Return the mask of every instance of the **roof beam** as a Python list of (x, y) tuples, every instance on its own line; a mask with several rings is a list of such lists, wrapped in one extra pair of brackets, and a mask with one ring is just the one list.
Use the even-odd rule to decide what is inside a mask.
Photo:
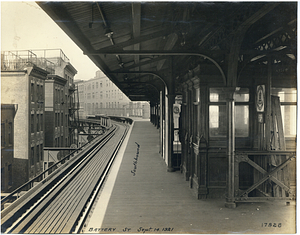
[[(178, 35), (175, 33), (171, 33), (173, 34), (168, 35), (167, 41), (164, 47), (164, 50), (171, 50), (175, 45), (178, 39)], [(159, 60), (157, 67), (157, 71), (161, 70), (161, 69), (163, 66), (165, 62), (165, 60), (161, 60), (160, 62)]]
[(158, 56), (158, 57), (151, 59), (147, 61), (141, 62), (139, 64), (135, 64), (125, 67), (124, 68), (112, 71), (113, 72), (122, 72), (127, 71), (134, 68), (139, 67), (153, 63), (158, 62), (158, 61), (167, 59), (168, 56)]
[[(133, 38), (135, 38), (140, 37), (141, 19), (141, 3), (139, 2), (133, 2), (132, 5), (132, 18), (133, 34)], [(140, 50), (140, 43), (138, 43), (133, 45), (133, 50)], [(139, 64), (139, 55), (135, 55), (134, 58), (135, 64)], [(139, 71), (139, 68), (137, 67), (134, 69), (137, 71)]]
[(256, 44), (264, 40), (277, 33), (278, 32), (282, 31), (284, 28), (287, 28), (291, 26), (292, 24), (297, 22), (297, 19), (295, 19), (291, 21), (284, 27), (281, 27), (276, 30), (275, 30), (272, 32), (257, 40), (254, 44)]
[(152, 33), (133, 38), (127, 41), (123, 42), (110, 46), (100, 49), (101, 50), (118, 50), (127, 47), (132, 46), (136, 44), (144, 42), (160, 37), (167, 36), (171, 31), (167, 29), (165, 29)]
[[(185, 51), (181, 51), (169, 50), (168, 51), (164, 50), (156, 50), (148, 51), (150, 50), (138, 51), (125, 51), (121, 50), (123, 51), (103, 51), (100, 53), (95, 53), (95, 55), (104, 54), (110, 54), (129, 55), (137, 55), (135, 54), (144, 55), (160, 55), (179, 56), (198, 56), (207, 59), (213, 63), (218, 69), (220, 72), (223, 79), (224, 84), (226, 84), (226, 80), (227, 80), (223, 70), (217, 62), (209, 56), (201, 53), (198, 53), (194, 51), (189, 52)], [(213, 51), (209, 50), (209, 55), (213, 54)], [(91, 54), (94, 55), (94, 53)]]

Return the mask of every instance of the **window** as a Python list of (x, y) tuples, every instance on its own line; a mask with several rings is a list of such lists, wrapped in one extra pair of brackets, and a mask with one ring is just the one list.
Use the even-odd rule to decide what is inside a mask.
[(43, 144), (41, 144), (40, 147), (40, 160), (43, 161), (43, 157), (44, 153), (43, 148)]
[(1, 190), (5, 190), (5, 185), (3, 181), (4, 181), (5, 177), (5, 167), (2, 167), (1, 170)]
[(57, 125), (58, 127), (61, 126), (61, 122), (59, 121), (61, 121), (60, 117), (60, 113), (57, 113)]
[(36, 124), (37, 132), (41, 131), (40, 130), (39, 116), (39, 114), (37, 114)]
[(44, 87), (42, 84), (40, 87), (40, 95), (39, 99), (40, 103), (40, 107), (42, 108), (44, 103), (44, 96), (45, 98), (44, 93)]
[(39, 154), (40, 154), (39, 146), (36, 146), (36, 162), (39, 162), (40, 158)]
[(40, 118), (40, 131), (43, 131), (44, 130), (44, 126), (42, 125), (44, 125), (43, 120), (44, 122), (43, 117), (43, 116), (41, 113)]
[(98, 82), (96, 82), (96, 88), (98, 88)]
[(5, 145), (5, 123), (1, 123), (1, 146), (4, 147)]
[(34, 133), (34, 114), (31, 114), (31, 120), (30, 118), (31, 128), (31, 133)]
[(240, 88), (240, 89), (236, 91), (234, 96), (235, 104), (235, 136), (238, 137), (248, 137), (249, 135), (249, 103), (248, 105), (249, 99), (249, 89), (245, 88)]
[(37, 84), (36, 91), (36, 101), (39, 102), (40, 96), (40, 88), (39, 84)]
[(283, 121), (284, 136), (287, 137), (296, 137), (297, 130), (296, 125), (297, 127), (297, 92), (296, 88), (272, 88), (272, 95), (277, 96), (279, 96), (280, 100), (281, 107), (282, 123)]
[[(226, 137), (227, 133), (227, 124), (226, 103), (226, 99), (225, 95), (222, 91), (222, 88), (210, 88), (209, 101), (210, 101), (209, 106), (209, 133), (210, 137)], [(241, 88), (236, 91), (234, 96), (235, 102), (235, 137), (248, 137), (249, 135), (249, 89), (245, 88)]]
[(31, 153), (30, 160), (30, 164), (31, 166), (34, 165), (34, 147), (31, 147)]
[(209, 133), (210, 137), (226, 137), (226, 130), (227, 132), (226, 125), (227, 121), (226, 110), (226, 105), (210, 105), (209, 108)]
[(9, 164), (8, 167), (8, 186), (12, 186), (12, 164)]
[(34, 92), (35, 94), (34, 89), (34, 83), (31, 83), (31, 92), (30, 90), (31, 94), (30, 93), (31, 97), (31, 102), (34, 102)]
[(61, 126), (64, 126), (63, 120), (64, 118), (63, 117), (63, 113), (61, 113)]
[(9, 125), (8, 130), (9, 128), (8, 133), (8, 137), (9, 145), (12, 145), (13, 143), (13, 135), (12, 130), (13, 132), (12, 128), (13, 130), (12, 122), (9, 122), (8, 127)]

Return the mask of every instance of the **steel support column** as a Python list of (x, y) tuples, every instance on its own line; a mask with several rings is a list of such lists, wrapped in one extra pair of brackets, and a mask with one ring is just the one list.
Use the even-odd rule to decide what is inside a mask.
[(164, 141), (163, 143), (164, 137), (164, 132), (165, 134), (164, 127), (165, 129), (164, 120), (164, 101), (163, 97), (165, 96), (165, 91), (163, 90), (161, 91), (160, 92), (160, 149), (159, 151), (162, 157), (164, 157)]
[(269, 151), (270, 149), (271, 151), (271, 142), (270, 144), (271, 136), (271, 96), (272, 78), (272, 60), (270, 55), (268, 58), (268, 71), (266, 89), (266, 117), (265, 124), (266, 122), (265, 133), (265, 149)]
[(175, 102), (175, 82), (173, 78), (173, 59), (171, 56), (168, 62), (169, 62), (169, 67), (170, 69), (167, 78), (167, 90), (168, 94), (166, 96), (167, 100), (166, 101), (166, 128), (167, 132), (166, 134), (167, 140), (166, 138), (167, 149), (166, 154), (167, 152), (167, 157), (166, 161), (168, 166), (168, 172), (172, 172), (176, 170), (174, 170), (173, 161), (173, 152), (174, 132), (174, 127), (173, 106)]
[(235, 200), (234, 197), (234, 179), (235, 157), (235, 107), (234, 94), (235, 88), (227, 87), (225, 93), (226, 91), (227, 119), (227, 146), (228, 168), (228, 173), (227, 192), (227, 196), (225, 206), (229, 208), (235, 208), (236, 206)]
[(172, 172), (175, 171), (173, 165), (173, 149), (174, 135), (174, 131), (173, 112), (173, 105), (175, 102), (175, 94), (169, 94), (167, 95), (168, 105), (166, 110), (168, 114), (168, 120), (166, 120), (167, 124), (167, 130), (168, 128), (167, 135), (167, 158), (168, 172)]

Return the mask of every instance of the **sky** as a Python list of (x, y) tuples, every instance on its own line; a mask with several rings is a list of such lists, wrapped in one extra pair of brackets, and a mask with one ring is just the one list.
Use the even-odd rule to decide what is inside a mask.
[(95, 77), (95, 73), (99, 69), (82, 51), (63, 31), (35, 2), (31, 1), (18, 2), (14, 1), (1, 1), (1, 51), (31, 50), (46, 49), (61, 49), (70, 60), (70, 62), (78, 72), (74, 79), (88, 80)]

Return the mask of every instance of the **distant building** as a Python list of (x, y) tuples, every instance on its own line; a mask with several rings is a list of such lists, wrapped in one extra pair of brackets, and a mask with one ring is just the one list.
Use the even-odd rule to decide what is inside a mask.
[(96, 73), (96, 77), (88, 80), (75, 80), (75, 84), (76, 84), (78, 88), (79, 102), (79, 115), (83, 118), (89, 115), (102, 114), (122, 116), (136, 116), (140, 117), (149, 118), (150, 116), (149, 112), (150, 106), (148, 102), (131, 102), (129, 98), (111, 81), (99, 70)]
[(13, 183), (18, 186), (19, 186), (43, 171), (43, 164), (44, 158), (43, 153), (45, 130), (44, 131), (45, 113), (44, 105), (45, 99), (45, 81), (51, 68), (42, 68), (36, 66), (38, 60), (32, 61), (33, 54), (28, 51), (23, 53), (19, 52), (18, 53), (6, 52), (8, 53), (2, 52), (1, 75), (1, 86), (2, 90), (1, 95), (1, 102), (5, 104), (18, 104), (18, 111), (15, 116), (14, 123), (14, 159), (13, 172), (18, 172), (15, 176), (19, 178)]
[[(14, 141), (13, 161), (10, 161), (11, 156), (7, 157), (2, 150), (2, 167), (6, 163), (12, 167), (13, 177), (13, 186), (17, 187), (35, 177), (45, 169), (45, 163), (49, 162), (44, 157), (44, 146), (69, 146), (77, 142), (76, 133), (76, 110), (74, 97), (75, 87), (73, 82), (74, 77), (77, 72), (66, 57), (61, 50), (40, 51), (28, 51), (1, 52), (1, 103), (9, 105), (18, 105), (18, 111), (14, 118), (13, 137)], [(10, 172), (9, 169), (3, 169), (5, 181), (10, 182), (5, 172)], [(9, 191), (7, 186), (4, 191)], [(38, 55), (41, 51), (44, 55)]]
[(65, 107), (67, 104), (67, 96), (64, 88), (67, 80), (59, 76), (55, 75), (48, 75), (45, 84), (45, 119), (46, 117), (45, 128), (46, 133), (45, 136), (45, 143), (47, 147), (52, 147), (65, 146), (69, 144), (68, 135), (66, 135), (67, 130), (64, 130), (68, 123), (68, 111)]
[(45, 107), (46, 119), (46, 147), (68, 147), (73, 144), (77, 144), (77, 133), (76, 129), (77, 127), (76, 122), (78, 118), (78, 109), (75, 105), (75, 92), (74, 77), (77, 73), (77, 71), (71, 64), (67, 56), (60, 50), (52, 50), (48, 51), (44, 54), (47, 60), (51, 61), (54, 65), (55, 73), (47, 76), (45, 83), (46, 101)]

